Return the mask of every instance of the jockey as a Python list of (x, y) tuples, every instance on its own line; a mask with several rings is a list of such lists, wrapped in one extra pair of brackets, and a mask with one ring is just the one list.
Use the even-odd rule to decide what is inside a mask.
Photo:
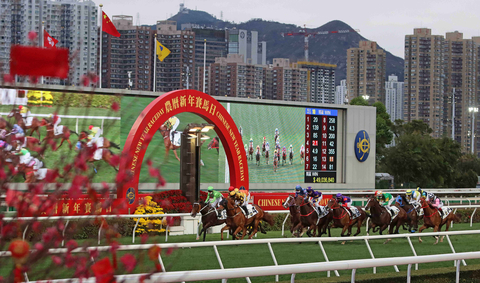
[(307, 193), (307, 198), (310, 202), (313, 197), (315, 191), (311, 188), (313, 187), (307, 187), (306, 191)]
[(443, 218), (443, 211), (441, 208), (443, 207), (443, 203), (440, 198), (436, 197), (433, 193), (428, 193), (427, 196), (426, 200), (435, 208), (437, 208), (439, 212), (441, 217)]
[(265, 147), (266, 151), (269, 151), (270, 149), (269, 144), (267, 141)]
[(320, 204), (323, 198), (322, 193), (318, 191), (314, 191), (314, 192), (311, 199), (313, 207), (316, 211), (319, 217), (321, 214), (320, 212), (321, 206)]
[(416, 191), (419, 192), (421, 197), (425, 197), (426, 199), (427, 195), (427, 192), (422, 189), (419, 187), (417, 187)]
[(239, 128), (239, 132), (241, 136), (242, 138), (243, 136), (243, 130), (241, 125)]
[(235, 188), (232, 186), (231, 185), (228, 189), (228, 191), (229, 193), (233, 191), (234, 191)]
[(21, 115), (23, 119), (24, 117), (24, 119), (26, 123), (26, 118), (31, 115), (31, 113), (28, 107), (20, 105), (19, 104), (18, 110), (19, 108), (19, 112)]
[(244, 195), (244, 198), (245, 206), (247, 205), (250, 199), (250, 192), (246, 190), (244, 186), (241, 186), (238, 191)]
[(246, 200), (246, 196), (244, 191), (240, 191), (239, 189), (235, 189), (234, 191), (230, 192), (230, 196), (235, 200), (236, 204), (242, 208), (247, 216), (248, 218), (248, 209), (245, 200)]
[(169, 131), (170, 129), (171, 139), (171, 140), (173, 144), (174, 137), (174, 133), (176, 129), (179, 125), (180, 124), (180, 120), (175, 116), (173, 116), (169, 118), (164, 124)]
[(291, 144), (289, 148), (290, 152), (294, 153), (293, 152), (293, 146)]
[(346, 196), (342, 196), (344, 195), (340, 193), (337, 193), (336, 198), (337, 202), (343, 207), (347, 209), (351, 214), (352, 216), (353, 214), (353, 213), (350, 208), (351, 208), (352, 201), (350, 197)]
[(393, 211), (390, 208), (390, 207), (394, 202), (395, 200), (392, 195), (388, 193), (384, 193), (381, 191), (376, 191), (375, 194), (376, 199), (380, 202), (381, 201), (383, 201), (384, 202), (380, 204), (392, 212), (392, 216), (393, 215)]
[[(220, 201), (223, 199), (223, 195), (219, 192), (218, 191), (214, 191), (212, 186), (209, 186), (208, 189), (208, 195), (206, 200), (205, 203), (208, 204), (216, 210), (219, 205)], [(221, 217), (221, 211), (217, 211), (217, 216), (220, 217)]]
[(420, 204), (419, 202), (421, 197), (421, 193), (419, 191), (415, 190), (416, 191), (411, 190), (407, 190), (406, 193), (406, 198), (408, 202), (416, 207), (420, 206)]
[(260, 147), (261, 146), (257, 145), (256, 150), (256, 154), (260, 154)]
[(249, 147), (252, 148), (253, 148), (253, 141), (252, 137), (249, 141)]
[(89, 143), (88, 141), (87, 145), (90, 146), (97, 141), (100, 136), (103, 132), (101, 128), (99, 127), (95, 127), (92, 125), (90, 125), (89, 128), (90, 134), (88, 135)]
[(21, 150), (14, 154), (16, 155), (20, 155), (20, 159), (19, 162), (20, 164), (24, 164), (29, 167), (34, 165), (34, 162), (32, 165), (33, 158), (32, 158), (30, 153), (27, 149), (23, 148)]
[(287, 150), (285, 146), (284, 146), (282, 150), (282, 153), (285, 154), (287, 153)]
[(24, 136), (24, 131), (18, 124), (14, 124), (12, 129), (11, 134), (14, 134), (16, 138), (23, 138)]
[(304, 198), (307, 197), (307, 192), (305, 188), (303, 188), (299, 185), (298, 184), (295, 188), (295, 197), (299, 196), (300, 195), (304, 197)]
[(52, 119), (51, 123), (53, 124), (54, 128), (54, 134), (58, 132), (58, 127), (61, 121), (61, 119), (58, 115), (54, 114), (49, 114), (48, 118)]
[(278, 136), (279, 135), (279, 131), (277, 127), (275, 130), (275, 136)]

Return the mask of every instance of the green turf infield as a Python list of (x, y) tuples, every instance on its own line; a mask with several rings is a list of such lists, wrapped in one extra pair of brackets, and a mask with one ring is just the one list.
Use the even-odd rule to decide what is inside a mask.
[[(175, 271), (213, 269), (220, 268), (212, 247), (188, 248), (174, 250), (171, 255), (166, 255), (167, 251), (162, 250), (162, 257), (167, 271)], [(219, 246), (218, 250), (225, 268), (266, 266), (274, 264), (266, 244), (258, 244), (254, 245), (230, 246)], [(272, 244), (275, 255), (279, 265), (286, 264), (317, 262), (324, 262), (325, 260), (319, 247), (318, 243), (291, 243), (287, 244)], [(330, 261), (371, 258), (364, 241), (348, 241), (344, 246), (339, 242), (323, 243), (325, 249)], [(413, 255), (406, 239), (395, 239), (384, 246), (384, 240), (369, 240), (371, 247), (376, 258), (408, 256)], [(33, 265), (28, 273), (30, 280), (73, 277), (73, 271), (60, 267), (53, 266), (48, 256), (48, 260), (43, 260)], [(418, 255), (452, 253), (447, 241), (434, 246), (434, 237), (424, 237), (421, 245), (415, 237), (411, 239)], [(459, 235), (450, 237), (456, 252), (480, 251), (480, 235)], [(412, 274), (437, 274), (437, 269), (448, 272), (453, 271), (453, 261), (436, 263), (420, 264), (419, 271)], [(372, 268), (357, 270), (358, 277), (368, 279), (381, 277), (382, 273), (386, 277), (399, 276), (394, 271), (393, 267), (378, 267), (376, 276), (372, 276)], [(148, 272), (153, 270), (153, 264), (148, 258), (145, 250), (130, 252), (136, 255), (143, 255), (133, 273)], [(307, 282), (313, 282), (317, 279), (322, 281), (326, 279), (326, 272), (319, 273), (297, 274), (295, 280), (309, 280)], [(7, 276), (11, 270), (12, 264), (10, 259), (0, 258), (0, 276)], [(182, 236), (170, 236), (168, 243), (185, 242), (196, 242), (195, 235), (186, 235)], [(259, 234), (258, 239), (267, 238), (281, 238), (281, 231), (271, 231), (266, 234)], [(451, 231), (478, 229), (478, 222), (471, 229), (468, 224), (455, 224)], [(274, 282), (274, 276), (251, 278), (252, 282)], [(165, 239), (164, 235), (149, 238), (148, 243), (163, 243)], [(342, 280), (348, 280), (351, 274), (351, 270), (339, 271)], [(207, 241), (220, 240), (220, 234), (207, 234)], [(95, 246), (96, 240), (79, 241), (80, 245)], [(119, 239), (122, 244), (131, 244), (131, 236)], [(468, 266), (480, 264), (480, 260), (467, 260)], [(286, 281), (290, 280), (290, 275), (281, 275), (279, 281)], [(229, 282), (246, 282), (242, 277), (238, 279), (229, 279)], [(340, 229), (332, 229), (332, 236), (339, 236)], [(401, 272), (405, 272), (408, 266), (398, 266)], [(121, 267), (117, 274), (124, 274)], [(140, 237), (136, 237), (136, 243), (140, 243)], [(120, 257), (127, 252), (118, 252)], [(402, 282), (406, 279), (396, 279)], [(431, 232), (432, 228), (425, 231)], [(106, 245), (103, 241), (100, 245)], [(366, 234), (363, 230), (361, 235)], [(104, 252), (104, 256), (109, 254)], [(466, 269), (462, 265), (462, 270)]]
[[(71, 107), (67, 108), (63, 107), (30, 107), (31, 114), (48, 114), (56, 112), (60, 115), (93, 116), (104, 116), (119, 117), (120, 113), (108, 109), (94, 108), (79, 108)], [(44, 160), (45, 167), (50, 169), (57, 168), (63, 169), (66, 164), (72, 163), (77, 153), (74, 149), (78, 138), (74, 133), (70, 138), (72, 145), (72, 150), (69, 150), (67, 141), (56, 151), (52, 151), (51, 149), (47, 149)], [(119, 145), (121, 149), (111, 148), (113, 154), (120, 154), (123, 147), (120, 138), (120, 120), (104, 120), (104, 132), (102, 136)], [(96, 183), (105, 182), (109, 183), (114, 181), (116, 175), (116, 171), (104, 161), (96, 161), (95, 165), (99, 174), (94, 174), (93, 167), (88, 168), (93, 177), (92, 182)], [(79, 131), (88, 131), (88, 125), (101, 126), (101, 119), (79, 119)], [(61, 125), (66, 126), (71, 130), (76, 131), (76, 119), (66, 118), (61, 118)], [(0, 113), (9, 113), (13, 106), (4, 105), (0, 107)], [(40, 130), (41, 140), (46, 136), (46, 128), (41, 126)], [(23, 177), (17, 176), (12, 182), (24, 182)], [(13, 124), (16, 121), (12, 118), (8, 120)], [(32, 156), (37, 156), (37, 153), (31, 152)], [(56, 139), (57, 145), (60, 143), (60, 139)], [(63, 182), (63, 179), (59, 179), (58, 182)], [(37, 138), (36, 133), (33, 136)], [(27, 130), (27, 135), (30, 133)]]

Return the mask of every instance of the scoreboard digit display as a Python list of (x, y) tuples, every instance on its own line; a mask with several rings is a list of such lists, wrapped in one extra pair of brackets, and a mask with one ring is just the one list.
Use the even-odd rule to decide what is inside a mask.
[(337, 146), (337, 130), (338, 110), (313, 108), (306, 108), (305, 115), (305, 183), (336, 183), (336, 176), (337, 164), (336, 160)]

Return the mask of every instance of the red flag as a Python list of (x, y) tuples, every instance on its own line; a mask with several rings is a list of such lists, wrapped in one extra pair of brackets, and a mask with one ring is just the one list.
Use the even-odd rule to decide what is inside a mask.
[(59, 41), (54, 38), (51, 36), (49, 34), (45, 29), (44, 31), (44, 47), (51, 48), (56, 48), (56, 45)]
[(119, 33), (114, 25), (107, 15), (102, 11), (103, 16), (102, 25), (102, 31), (103, 31), (111, 35), (116, 37), (120, 37), (120, 33)]
[(61, 78), (64, 79), (68, 77), (69, 67), (69, 50), (66, 48), (45, 48), (14, 45), (11, 49), (10, 75), (44, 76)]

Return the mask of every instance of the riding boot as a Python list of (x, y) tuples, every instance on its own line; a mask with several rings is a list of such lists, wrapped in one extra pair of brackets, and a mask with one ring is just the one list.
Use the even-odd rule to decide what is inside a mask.
[(248, 214), (248, 209), (246, 205), (242, 205), (241, 207), (245, 212), (245, 213), (248, 218), (249, 212)]
[(221, 218), (222, 216), (222, 210), (217, 210), (217, 218)]
[(440, 208), (438, 208), (439, 213), (441, 218), (443, 219), (443, 210)]

